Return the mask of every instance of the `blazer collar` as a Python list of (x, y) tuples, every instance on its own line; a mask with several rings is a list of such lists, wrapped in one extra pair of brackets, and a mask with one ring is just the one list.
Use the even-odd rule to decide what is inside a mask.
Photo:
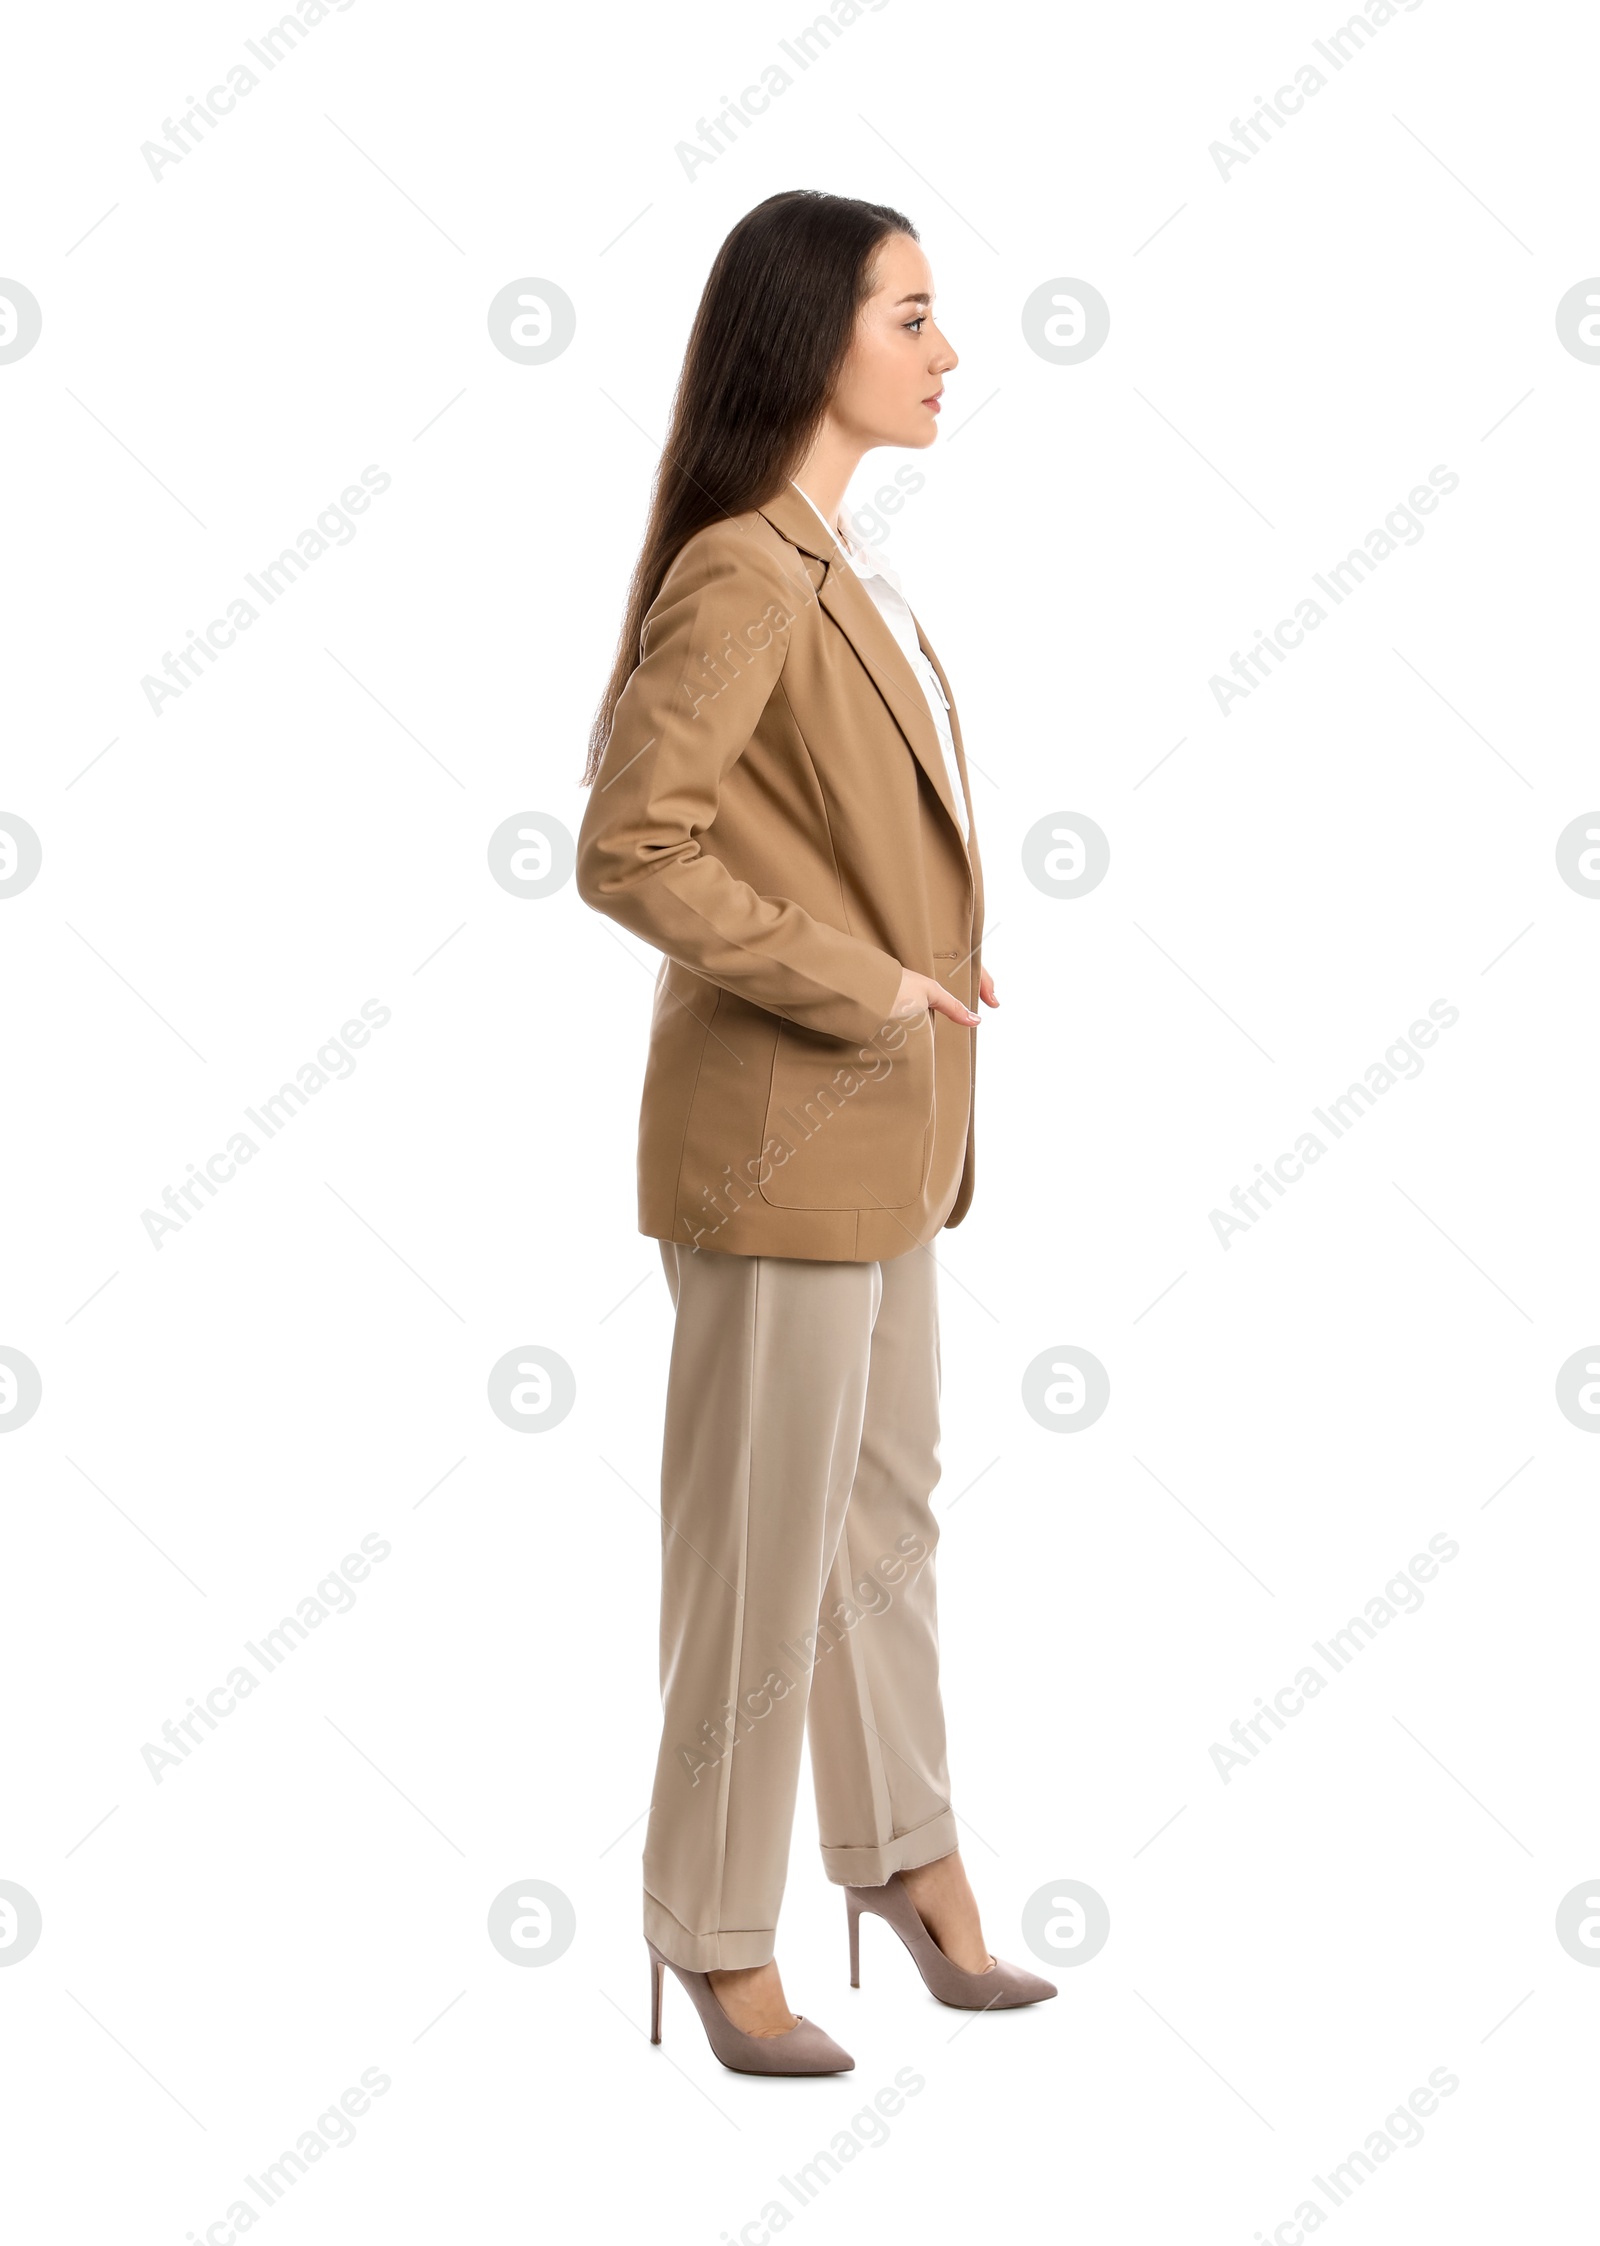
[[(970, 868), (972, 858), (963, 837), (952, 793), (952, 776), (948, 773), (926, 696), (895, 638), (859, 577), (806, 498), (787, 481), (779, 494), (758, 510), (783, 539), (826, 565), (826, 573), (815, 597), (848, 639), (941, 802)], [(951, 696), (950, 719), (959, 765), (965, 768), (958, 722)], [(918, 626), (918, 640), (950, 696), (944, 675)]]

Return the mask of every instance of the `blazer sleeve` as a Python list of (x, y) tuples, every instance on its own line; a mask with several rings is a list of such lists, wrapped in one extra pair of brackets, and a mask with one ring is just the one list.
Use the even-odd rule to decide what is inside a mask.
[[(888, 1021), (900, 987), (901, 965), (888, 953), (814, 917), (791, 899), (763, 895), (702, 849), (700, 837), (714, 824), (722, 784), (745, 751), (782, 671), (798, 604), (815, 598), (808, 577), (791, 581), (777, 558), (749, 535), (715, 525), (688, 542), (670, 570), (643, 628), (641, 658), (618, 703), (604, 759), (591, 791), (578, 838), (576, 877), (581, 898), (687, 969), (762, 1008), (817, 1032), (865, 1044)], [(725, 684), (708, 666), (714, 656)]]

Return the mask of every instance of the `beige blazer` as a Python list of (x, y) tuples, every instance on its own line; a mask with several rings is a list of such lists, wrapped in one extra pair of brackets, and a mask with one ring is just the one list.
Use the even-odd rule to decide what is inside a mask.
[(937, 979), (976, 1011), (984, 892), (959, 721), (949, 712), (973, 842), (964, 844), (933, 720), (920, 684), (864, 586), (799, 492), (787, 487), (767, 505), (699, 531), (674, 560), (641, 634), (641, 659), (623, 694), (577, 841), (579, 895), (662, 953), (639, 1120), (639, 1231), (712, 1251), (862, 1262), (898, 1257), (963, 1217), (974, 1192), (972, 1093), (977, 1031), (930, 1012), (908, 1024), (890, 1017), (903, 966)]

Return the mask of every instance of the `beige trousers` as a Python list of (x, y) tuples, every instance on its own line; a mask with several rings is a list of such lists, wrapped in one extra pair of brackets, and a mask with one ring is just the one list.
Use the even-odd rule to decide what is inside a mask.
[(676, 1310), (663, 1441), (661, 1671), (664, 1723), (644, 1854), (644, 1931), (669, 1960), (691, 1969), (751, 1967), (773, 1958), (804, 1732), (808, 1734), (824, 1870), (835, 1883), (877, 1884), (956, 1849), (939, 1687), (933, 1555), (938, 1533), (928, 1500), (939, 1475), (937, 1265), (925, 1248), (882, 1262), (851, 1263), (712, 1252), (659, 1243)]

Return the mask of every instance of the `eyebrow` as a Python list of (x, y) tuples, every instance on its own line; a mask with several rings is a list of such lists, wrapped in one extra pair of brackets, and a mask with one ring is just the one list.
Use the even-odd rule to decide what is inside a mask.
[(924, 293), (914, 293), (902, 297), (898, 302), (897, 306), (909, 303), (919, 303), (925, 305), (931, 305), (932, 298)]

